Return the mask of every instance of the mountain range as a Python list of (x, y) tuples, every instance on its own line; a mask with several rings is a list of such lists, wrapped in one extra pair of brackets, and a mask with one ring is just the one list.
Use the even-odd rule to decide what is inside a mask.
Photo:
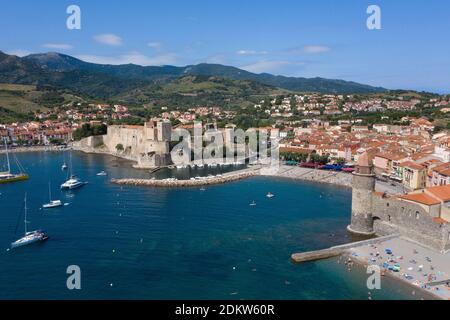
[(278, 76), (266, 73), (256, 74), (235, 67), (216, 64), (208, 64), (204, 63), (182, 67), (172, 66), (141, 66), (132, 64), (120, 65), (105, 65), (86, 62), (70, 56), (58, 53), (33, 54), (23, 57), (8, 55), (0, 51), (0, 82), (18, 84), (29, 84), (62, 88), (89, 95), (102, 98), (113, 98), (120, 97), (138, 89), (141, 93), (150, 88), (151, 92), (156, 86), (164, 86), (185, 77), (192, 79), (202, 79), (207, 80), (211, 77), (227, 80), (232, 80), (234, 85), (240, 85), (242, 81), (262, 94), (264, 90), (278, 88), (296, 92), (343, 93), (369, 93), (384, 92), (384, 88), (371, 86), (349, 81), (319, 78), (307, 78)]

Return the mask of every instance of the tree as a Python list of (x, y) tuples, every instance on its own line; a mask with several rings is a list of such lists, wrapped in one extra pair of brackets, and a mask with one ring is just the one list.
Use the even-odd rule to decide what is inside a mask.
[(91, 125), (87, 123), (82, 125), (82, 127), (74, 131), (73, 136), (76, 141), (78, 141), (82, 139), (90, 136), (94, 136), (103, 135), (107, 133), (107, 126), (104, 124), (91, 126)]
[(124, 146), (123, 145), (119, 143), (119, 144), (116, 145), (116, 148), (117, 152), (122, 152), (124, 150)]

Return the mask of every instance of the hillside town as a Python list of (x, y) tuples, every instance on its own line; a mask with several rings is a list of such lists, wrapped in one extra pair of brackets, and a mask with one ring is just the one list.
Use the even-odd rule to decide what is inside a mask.
[[(446, 128), (436, 131), (436, 124), (425, 117), (406, 115), (395, 121), (388, 116), (383, 116), (387, 110), (406, 111), (432, 109), (444, 114), (450, 111), (449, 99), (445, 97), (425, 99), (421, 97), (412, 99), (401, 96), (389, 99), (369, 96), (304, 94), (262, 100), (252, 108), (267, 115), (274, 122), (263, 129), (277, 129), (280, 141), (280, 155), (287, 163), (333, 170), (345, 169), (351, 172), (352, 164), (357, 162), (360, 155), (366, 153), (373, 159), (375, 170), (379, 178), (400, 183), (409, 191), (431, 186), (450, 184), (450, 136)], [(91, 127), (115, 124), (127, 124), (126, 120), (134, 117), (132, 108), (118, 104), (87, 104), (77, 103), (69, 107), (65, 106), (35, 113), (35, 121), (20, 123), (0, 124), (0, 137), (7, 140), (12, 146), (35, 145), (68, 144), (74, 140), (74, 134), (86, 125)], [(163, 106), (152, 120), (170, 120), (173, 128), (181, 127), (191, 129), (195, 120), (213, 124), (213, 128), (223, 129), (218, 123), (226, 123), (225, 128), (236, 127), (234, 120), (239, 112), (216, 107), (201, 106), (184, 110), (169, 110)], [(368, 113), (382, 114), (378, 123), (368, 123), (364, 115)], [(331, 117), (341, 115), (339, 119)]]

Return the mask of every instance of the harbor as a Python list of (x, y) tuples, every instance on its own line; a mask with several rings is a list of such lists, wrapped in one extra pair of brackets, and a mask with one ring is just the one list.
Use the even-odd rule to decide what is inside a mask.
[[(26, 182), (2, 185), (0, 199), (9, 199), (3, 204), (6, 212), (0, 219), (0, 242), (3, 246), (0, 262), (4, 270), (0, 278), (3, 288), (0, 297), (8, 299), (24, 299), (38, 296), (47, 299), (119, 299), (123, 298), (152, 299), (212, 298), (219, 299), (267, 299), (271, 298), (284, 299), (367, 299), (364, 271), (343, 272), (332, 258), (299, 265), (289, 263), (291, 252), (305, 252), (352, 242), (345, 229), (348, 222), (350, 195), (348, 190), (325, 184), (313, 184), (299, 180), (278, 179), (256, 175), (230, 183), (212, 185), (201, 191), (196, 188), (162, 188), (112, 184), (110, 178), (124, 179), (142, 176), (146, 171), (133, 169), (129, 162), (109, 156), (73, 152), (73, 169), (82, 181), (89, 182), (83, 188), (70, 191), (59, 191), (59, 185), (67, 179), (67, 172), (60, 169), (64, 159), (64, 153), (36, 152), (17, 155), (30, 177)], [(23, 219), (18, 218), (23, 211), (24, 192), (28, 193), (28, 218), (30, 231), (42, 227), (50, 237), (44, 242), (6, 252), (10, 244), (23, 234)], [(387, 280), (384, 290), (374, 295), (374, 299), (418, 299), (395, 280)], [(83, 290), (72, 292), (65, 288), (67, 265), (78, 264), (83, 272)], [(41, 206), (49, 201), (49, 181), (52, 187), (52, 199), (59, 199), (66, 205), (45, 211)], [(161, 180), (169, 178), (169, 171), (156, 172)], [(107, 177), (96, 175), (103, 170), (107, 173)], [(268, 192), (274, 194), (273, 199), (266, 196)], [(311, 283), (311, 276), (319, 280)], [(185, 170), (173, 169), (179, 174)], [(34, 260), (33, 266), (26, 262)]]

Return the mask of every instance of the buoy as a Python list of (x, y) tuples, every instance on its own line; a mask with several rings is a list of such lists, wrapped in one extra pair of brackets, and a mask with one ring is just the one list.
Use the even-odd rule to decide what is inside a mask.
[(113, 283), (110, 283), (110, 287), (113, 287)]
[(112, 252), (115, 253), (115, 249), (113, 249)]

